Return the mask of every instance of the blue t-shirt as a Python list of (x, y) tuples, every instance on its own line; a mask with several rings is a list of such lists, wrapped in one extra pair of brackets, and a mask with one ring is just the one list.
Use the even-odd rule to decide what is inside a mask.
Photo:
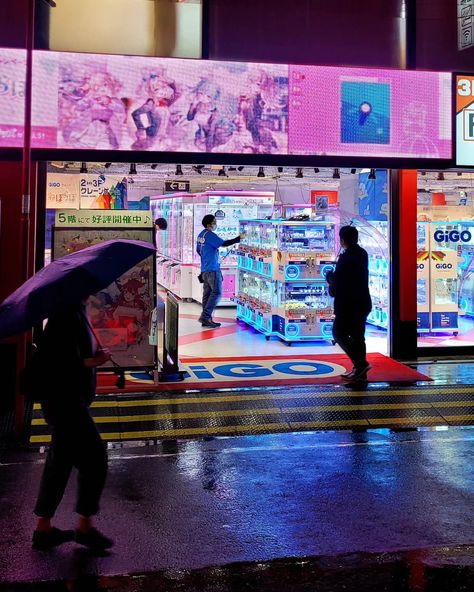
[(201, 272), (219, 271), (220, 269), (218, 251), (224, 242), (216, 233), (208, 230), (204, 230), (198, 235), (197, 242), (197, 251), (201, 258)]

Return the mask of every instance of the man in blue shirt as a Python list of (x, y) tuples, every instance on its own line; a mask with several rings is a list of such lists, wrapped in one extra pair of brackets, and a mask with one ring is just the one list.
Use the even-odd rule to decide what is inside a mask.
[(243, 235), (238, 236), (234, 239), (224, 240), (218, 236), (215, 232), (217, 225), (215, 215), (209, 214), (203, 217), (202, 223), (204, 230), (198, 235), (197, 242), (197, 251), (201, 258), (201, 269), (200, 280), (203, 284), (202, 314), (199, 319), (203, 327), (218, 328), (220, 324), (212, 320), (212, 314), (220, 299), (222, 292), (222, 275), (219, 262), (219, 247), (227, 247), (240, 242)]

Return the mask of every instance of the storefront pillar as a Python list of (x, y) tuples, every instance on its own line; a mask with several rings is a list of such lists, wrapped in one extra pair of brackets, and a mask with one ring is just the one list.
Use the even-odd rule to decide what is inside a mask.
[(417, 170), (392, 170), (391, 175), (391, 205), (390, 228), (391, 260), (391, 313), (390, 354), (396, 359), (408, 360), (417, 358), (417, 308), (416, 259), (417, 247), (416, 226), (417, 204)]

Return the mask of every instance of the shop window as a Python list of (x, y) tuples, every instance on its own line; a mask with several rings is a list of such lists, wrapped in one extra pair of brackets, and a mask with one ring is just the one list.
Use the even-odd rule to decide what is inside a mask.
[(474, 177), (473, 173), (443, 173), (426, 172), (418, 177), (417, 252), (417, 304), (418, 346), (424, 347), (474, 346), (474, 192), (471, 185)]

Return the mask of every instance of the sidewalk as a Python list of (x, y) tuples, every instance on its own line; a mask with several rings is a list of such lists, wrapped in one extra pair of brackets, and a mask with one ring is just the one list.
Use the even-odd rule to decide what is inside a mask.
[[(111, 555), (99, 557), (84, 552), (71, 543), (47, 554), (31, 550), (30, 539), (34, 521), (32, 509), (45, 456), (34, 452), (9, 452), (0, 465), (2, 536), (0, 540), (0, 582), (55, 581), (86, 576), (166, 572), (166, 578), (176, 581), (176, 586), (166, 586), (157, 574), (159, 586), (122, 588), (126, 590), (236, 590), (242, 587), (198, 587), (187, 571), (244, 562), (254, 571), (266, 568), (257, 564), (284, 558), (326, 557), (358, 553), (396, 553), (401, 551), (472, 545), (474, 541), (474, 472), (473, 468), (474, 436), (473, 428), (451, 428), (440, 431), (430, 429), (407, 432), (374, 429), (364, 433), (338, 432), (296, 433), (196, 441), (164, 442), (156, 446), (126, 447), (110, 450), (110, 472), (98, 526), (117, 541)], [(58, 527), (71, 527), (75, 484), (71, 484), (57, 518)], [(221, 571), (205, 572), (219, 581)]]

